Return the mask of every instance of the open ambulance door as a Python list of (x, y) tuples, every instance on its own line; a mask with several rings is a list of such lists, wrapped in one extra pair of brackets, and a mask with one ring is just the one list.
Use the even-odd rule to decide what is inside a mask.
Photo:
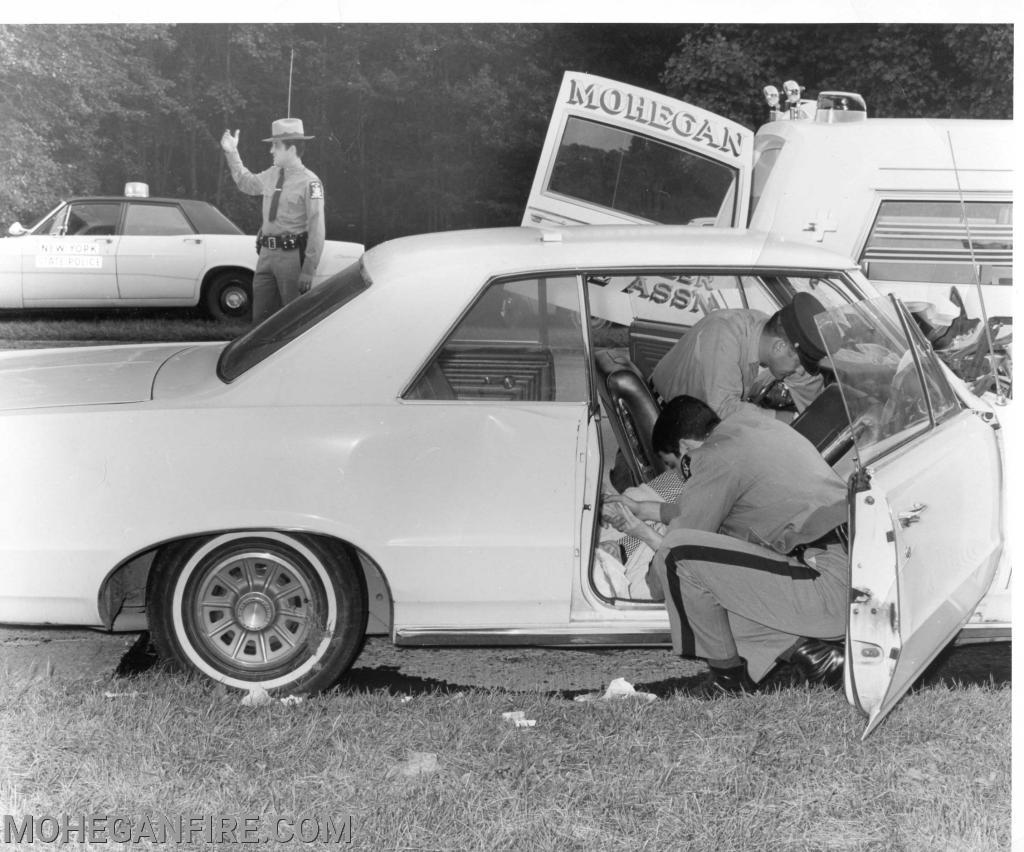
[(587, 74), (565, 72), (522, 223), (533, 228), (585, 224), (685, 224), (743, 228), (747, 224), (755, 134), (739, 124), (683, 102), (656, 93)]
[(882, 721), (937, 655), (958, 633), (990, 586), (1001, 555), (1002, 461), (993, 424), (961, 404), (940, 363), (901, 304), (891, 296), (835, 308), (816, 317), (852, 426), (855, 445), (855, 470), (850, 481), (850, 587), (845, 684), (848, 701), (868, 716), (865, 737)]

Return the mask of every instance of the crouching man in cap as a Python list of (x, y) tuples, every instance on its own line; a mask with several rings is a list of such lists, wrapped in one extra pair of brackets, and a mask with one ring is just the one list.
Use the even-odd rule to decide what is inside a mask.
[(325, 235), (323, 185), (317, 176), (302, 164), (305, 141), (315, 137), (304, 135), (303, 122), (295, 117), (273, 121), (271, 137), (262, 140), (269, 143), (274, 166), (254, 175), (244, 165), (237, 151), (239, 132), (224, 131), (221, 142), (232, 177), (240, 190), (249, 195), (263, 195), (263, 222), (257, 241), (259, 257), (253, 280), (253, 320), (258, 323), (283, 305), (309, 290), (322, 253)]
[(664, 537), (651, 543), (658, 549), (651, 567), (665, 595), (675, 654), (705, 658), (711, 673), (695, 692), (704, 697), (750, 691), (781, 661), (791, 663), (809, 682), (839, 685), (845, 655), (838, 640), (844, 637), (849, 591), (846, 533), (847, 510), (845, 485), (808, 440), (786, 424), (771, 418), (732, 417), (722, 420), (702, 401), (683, 395), (668, 402), (653, 429), (653, 446), (667, 466), (676, 470), (687, 485), (677, 503), (638, 502), (622, 497), (608, 497), (609, 502), (618, 502), (627, 521), (620, 528), (633, 535), (645, 535), (643, 520), (669, 524)]
[(722, 309), (713, 311), (696, 323), (657, 364), (651, 376), (652, 385), (664, 401), (683, 394), (706, 402), (723, 420), (740, 410), (770, 418), (774, 413), (751, 402), (757, 391), (762, 366), (787, 385), (798, 411), (809, 405), (824, 387), (817, 364), (826, 354), (813, 317), (825, 309), (817, 298), (808, 292), (797, 292), (791, 302), (771, 316), (755, 309)]

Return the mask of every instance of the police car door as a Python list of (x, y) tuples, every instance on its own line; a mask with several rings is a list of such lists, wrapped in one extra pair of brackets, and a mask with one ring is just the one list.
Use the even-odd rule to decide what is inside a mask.
[(123, 234), (117, 256), (118, 286), (121, 298), (136, 303), (143, 300), (161, 302), (195, 303), (198, 286), (206, 262), (206, 244), (177, 204), (139, 201), (129, 203), (126, 211)]
[(118, 240), (117, 231), (121, 210), (120, 202), (105, 200), (84, 200), (69, 203), (32, 233), (23, 237), (22, 270), (22, 303), (24, 307), (100, 305), (117, 300), (117, 291), (115, 258)]
[(753, 157), (754, 133), (739, 124), (683, 102), (653, 92), (587, 74), (566, 71), (546, 137), (522, 225), (542, 227), (582, 224), (647, 223), (710, 225), (744, 227), (747, 221)]
[(865, 736), (877, 726), (934, 658), (955, 637), (989, 587), (1002, 551), (1002, 463), (993, 421), (967, 395), (957, 393), (950, 378), (900, 303), (890, 297), (834, 308), (818, 318), (853, 429), (854, 472), (850, 480), (851, 548), (851, 595), (847, 639), (846, 693), (849, 701), (869, 716)]

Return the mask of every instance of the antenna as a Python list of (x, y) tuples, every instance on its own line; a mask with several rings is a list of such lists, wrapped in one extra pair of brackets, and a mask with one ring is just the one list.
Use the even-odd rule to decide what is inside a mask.
[(965, 227), (975, 285), (978, 295), (982, 320), (989, 356), (989, 362), (993, 383), (997, 397), (998, 404), (1003, 405), (1007, 404), (997, 373), (996, 359), (980, 277), (979, 270), (975, 255), (973, 241), (958, 169), (950, 131), (947, 129), (947, 141), (949, 146), (957, 188), (962, 217)]
[(291, 105), (292, 83), (292, 79), (294, 59), (294, 48), (292, 48), (290, 53), (289, 74), (288, 88), (287, 105), (287, 110), (286, 117), (291, 118)]

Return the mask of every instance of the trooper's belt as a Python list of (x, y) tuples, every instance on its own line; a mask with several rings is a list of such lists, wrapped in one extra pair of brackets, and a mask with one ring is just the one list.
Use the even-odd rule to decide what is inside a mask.
[(258, 251), (262, 248), (268, 248), (274, 250), (293, 250), (302, 247), (305, 243), (308, 237), (307, 231), (297, 234), (258, 235), (256, 243)]

